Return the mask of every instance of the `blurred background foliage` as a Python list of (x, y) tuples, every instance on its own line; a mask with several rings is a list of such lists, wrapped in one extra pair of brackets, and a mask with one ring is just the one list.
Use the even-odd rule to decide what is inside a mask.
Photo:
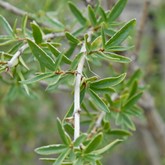
[[(57, 94), (45, 92), (43, 87), (37, 84), (33, 85), (33, 95), (29, 97), (27, 96), (22, 88), (18, 83), (13, 86), (10, 86), (10, 82), (5, 82), (0, 75), (1, 82), (0, 80), (0, 164), (5, 165), (15, 165), (19, 164), (24, 165), (41, 165), (45, 163), (38, 160), (38, 156), (32, 151), (38, 146), (56, 143), (59, 141), (56, 129), (56, 116), (62, 117), (68, 107), (71, 103), (72, 98), (67, 93), (57, 92)], [(154, 96), (157, 107), (161, 115), (165, 120), (165, 112), (164, 114), (165, 102), (164, 100), (165, 96), (165, 52), (164, 48), (165, 42), (165, 3), (163, 0), (156, 3), (151, 3), (147, 22), (145, 26), (145, 31), (141, 45), (139, 57), (139, 63), (144, 73), (144, 78), (152, 95)], [(108, 153), (104, 160), (104, 164), (125, 165), (148, 165), (148, 162), (145, 151), (142, 150), (143, 146), (138, 131), (124, 144), (115, 149), (113, 153)], [(67, 0), (25, 0), (27, 1), (19, 0), (8, 0), (8, 2), (19, 8), (31, 13), (36, 13), (38, 17), (43, 17), (46, 12), (51, 13), (54, 17), (67, 24), (67, 22), (73, 22), (69, 13), (69, 10), (67, 6)], [(139, 1), (129, 0), (127, 7), (124, 11), (123, 15), (124, 19), (136, 17), (139, 22), (142, 11), (144, 1)], [(2, 15), (13, 25), (16, 19), (18, 20), (18, 28), (21, 24), (22, 18), (11, 13), (0, 7), (0, 14)], [(85, 5), (82, 0), (74, 0), (74, 2), (83, 9)], [(108, 0), (103, 0), (103, 5), (106, 9), (108, 5)], [(0, 33), (3, 34), (3, 30), (0, 26)], [(9, 93), (8, 97), (5, 96)]]

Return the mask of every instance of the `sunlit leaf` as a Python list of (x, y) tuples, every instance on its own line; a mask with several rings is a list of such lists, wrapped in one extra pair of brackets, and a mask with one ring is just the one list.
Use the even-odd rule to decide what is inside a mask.
[(99, 50), (97, 49), (101, 48), (102, 42), (102, 36), (98, 36), (91, 44), (91, 51), (95, 50)]
[(121, 13), (123, 10), (127, 2), (127, 0), (118, 0), (118, 1), (113, 7), (108, 15), (108, 22), (111, 23), (118, 18)]
[(136, 20), (134, 19), (130, 21), (126, 24), (118, 31), (106, 42), (105, 48), (108, 49), (113, 46), (117, 46), (121, 44), (130, 34), (130, 33), (132, 30), (136, 22)]
[(67, 147), (66, 145), (62, 144), (52, 144), (54, 145), (49, 145), (40, 147), (35, 149), (35, 152), (41, 155), (47, 155), (58, 154), (64, 151), (66, 151)]
[(74, 16), (76, 17), (80, 24), (84, 26), (85, 24), (86, 26), (87, 21), (85, 17), (83, 16), (81, 11), (71, 2), (67, 3), (69, 4), (69, 7)]
[(101, 155), (110, 150), (115, 146), (123, 141), (124, 140), (117, 139), (116, 140), (102, 148), (103, 149), (96, 150), (92, 153), (95, 153), (97, 155)]
[(7, 20), (1, 15), (0, 16), (0, 23), (4, 28), (8, 35), (15, 37), (13, 36), (15, 36), (13, 31)]
[(142, 95), (144, 93), (141, 92), (139, 93), (138, 93), (130, 98), (123, 107), (123, 109), (128, 109), (136, 103)]
[(109, 113), (110, 111), (108, 107), (106, 105), (101, 99), (94, 91), (90, 89), (90, 95), (92, 99), (95, 103), (100, 109), (101, 110), (106, 112)]
[(107, 16), (104, 10), (100, 5), (99, 8), (99, 12), (101, 16), (102, 20), (106, 22), (107, 20)]
[(55, 162), (54, 161), (53, 165), (62, 165), (63, 160), (66, 158), (69, 153), (70, 153), (71, 149), (66, 149), (66, 150), (62, 152)]
[(70, 33), (68, 32), (65, 33), (65, 34), (68, 40), (72, 43), (77, 45), (80, 41)]
[(56, 75), (52, 72), (45, 72), (47, 73), (43, 73), (33, 77), (33, 78), (21, 81), (21, 83), (26, 84), (31, 84), (45, 79), (53, 76), (54, 74), (54, 76)]
[(22, 31), (25, 36), (26, 34), (26, 29), (28, 17), (28, 15), (26, 15), (23, 17), (22, 24)]
[[(49, 69), (53, 71), (55, 70), (55, 63), (50, 56), (48, 56), (46, 52), (43, 50), (35, 43), (29, 39), (27, 40), (30, 47), (34, 56), (36, 57), (39, 62), (41, 66), (44, 66)], [(57, 64), (56, 65), (57, 67)]]
[(36, 43), (38, 44), (42, 42), (42, 33), (41, 29), (37, 24), (37, 23), (33, 21), (31, 24), (32, 29), (33, 37)]
[(90, 21), (93, 26), (96, 26), (97, 24), (97, 20), (93, 9), (89, 4), (88, 7), (88, 16)]
[[(48, 43), (49, 50), (52, 52), (55, 57), (58, 57), (61, 53), (57, 48), (52, 45), (53, 44)], [(71, 64), (71, 60), (63, 54), (62, 61), (63, 61), (67, 64)]]
[(131, 136), (132, 134), (132, 133), (126, 130), (120, 129), (112, 129), (112, 131), (111, 129), (109, 133), (113, 135), (122, 136)]
[(83, 143), (86, 138), (87, 138), (87, 134), (81, 134), (74, 142), (74, 146), (77, 147), (82, 143)]
[(84, 153), (89, 153), (93, 151), (98, 147), (101, 142), (103, 137), (102, 133), (100, 133), (97, 135), (93, 138), (92, 138), (90, 142), (86, 147), (84, 151)]
[(59, 133), (60, 136), (62, 141), (63, 141), (64, 144), (69, 145), (71, 142), (71, 140), (65, 131), (63, 126), (59, 118), (57, 118), (57, 125)]
[(91, 83), (90, 86), (93, 88), (100, 88), (98, 89), (102, 88), (106, 88), (111, 87), (117, 85), (122, 82), (125, 78), (126, 77), (126, 73), (124, 73), (116, 77), (112, 77), (106, 78), (99, 80), (96, 81)]
[(63, 24), (61, 22), (51, 15), (47, 13), (46, 16), (47, 21), (51, 23), (54, 27), (56, 30), (56, 28), (60, 30), (61, 31), (63, 31), (65, 28)]
[(79, 53), (74, 59), (72, 62), (72, 63), (69, 70), (73, 70), (76, 69), (81, 58), (83, 53)]
[[(25, 79), (21, 71), (19, 70), (17, 70), (17, 72), (22, 82), (23, 81), (25, 80)], [(30, 95), (29, 89), (27, 85), (25, 84), (23, 84), (23, 86), (28, 96), (29, 95)]]

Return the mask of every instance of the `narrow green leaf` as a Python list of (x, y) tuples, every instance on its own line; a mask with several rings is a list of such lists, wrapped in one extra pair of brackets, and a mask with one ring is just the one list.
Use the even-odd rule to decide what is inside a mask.
[(45, 79), (50, 77), (55, 76), (55, 74), (51, 72), (45, 72), (47, 73), (43, 73), (33, 77), (33, 78), (26, 80), (21, 81), (21, 83), (26, 84), (31, 84)]
[(116, 77), (112, 77), (99, 80), (96, 81), (91, 83), (90, 86), (93, 88), (99, 88), (97, 89), (103, 88), (107, 88), (117, 85), (122, 82), (125, 78), (126, 77), (126, 73), (124, 73)]
[(113, 88), (93, 88), (91, 87), (89, 88), (93, 90), (97, 93), (104, 93), (102, 94), (109, 93), (113, 93), (117, 91)]
[(52, 144), (54, 145), (49, 145), (40, 147), (35, 149), (35, 152), (41, 155), (47, 155), (58, 154), (64, 151), (66, 151), (67, 147), (66, 145), (62, 144)]
[(9, 54), (13, 54), (17, 52), (20, 47), (22, 46), (22, 42), (20, 42), (16, 43), (13, 47), (12, 46), (8, 52)]
[(21, 56), (19, 56), (19, 60), (22, 65), (28, 70), (30, 70), (26, 64)]
[[(101, 159), (101, 156), (97, 155), (96, 155), (92, 153), (88, 154), (90, 153), (88, 153), (84, 155), (83, 160), (85, 162), (89, 162), (88, 163), (90, 162), (91, 165), (96, 165), (96, 160), (97, 160)], [(85, 164), (86, 164), (87, 163), (85, 163)]]
[(77, 147), (82, 143), (83, 143), (86, 138), (87, 138), (87, 134), (81, 134), (74, 142), (74, 146)]
[(12, 30), (13, 30), (13, 34), (16, 34), (17, 32), (17, 27), (18, 19), (16, 18), (14, 22)]
[(88, 7), (88, 16), (90, 21), (93, 26), (96, 26), (97, 24), (97, 20), (93, 9), (89, 4)]
[(22, 26), (22, 31), (25, 37), (26, 33), (26, 28), (28, 17), (28, 15), (24, 15), (23, 17)]
[(73, 35), (77, 37), (77, 36), (81, 36), (80, 35), (85, 33), (86, 31), (86, 27), (81, 27), (79, 28), (71, 34), (73, 34)]
[(70, 70), (75, 70), (76, 69), (81, 58), (83, 53), (79, 53), (73, 60), (71, 65), (69, 69)]
[(75, 50), (77, 46), (78, 45), (72, 44), (70, 44), (70, 46), (66, 52), (65, 53), (66, 57), (68, 57), (68, 58), (72, 56), (74, 51), (75, 51)]
[[(56, 158), (40, 158), (40, 160), (44, 161), (53, 162), (54, 162), (58, 159)], [(71, 162), (62, 162), (61, 165), (73, 165), (73, 163)]]
[[(17, 70), (17, 72), (21, 80), (22, 81), (26, 80), (25, 79), (21, 71)], [(27, 85), (25, 84), (23, 84), (23, 86), (28, 96), (29, 95), (30, 95), (29, 89)]]
[(106, 22), (107, 20), (107, 16), (104, 10), (100, 5), (99, 8), (99, 12), (101, 16), (102, 20)]
[(110, 130), (110, 134), (120, 136), (120, 137), (123, 136), (131, 136), (132, 134), (132, 133), (126, 130), (120, 129), (112, 129), (114, 130)]
[(46, 89), (47, 92), (51, 87), (56, 85), (59, 81), (62, 76), (61, 74), (56, 74), (58, 75), (53, 75), (55, 76), (51, 77), (52, 82), (50, 83), (49, 84), (47, 88)]
[(140, 117), (144, 116), (143, 115), (143, 110), (139, 107), (135, 105), (129, 109), (125, 109), (127, 110), (123, 111), (130, 115)]
[(51, 162), (54, 162), (58, 159), (54, 158), (39, 158), (39, 160)]
[(101, 161), (97, 160), (96, 163), (96, 165), (102, 165)]
[(6, 19), (1, 15), (0, 16), (0, 23), (4, 28), (4, 29), (8, 34), (9, 35), (14, 37), (14, 33), (11, 27)]
[(99, 50), (97, 49), (101, 48), (102, 42), (102, 36), (98, 36), (91, 44), (91, 51), (95, 50)]
[(113, 46), (117, 46), (123, 42), (130, 34), (130, 33), (132, 30), (136, 22), (136, 20), (134, 19), (130, 21), (126, 24), (118, 31), (106, 42), (105, 48), (108, 49)]
[[(65, 123), (64, 128), (68, 134), (68, 135), (73, 136), (74, 134), (74, 130), (73, 125), (69, 124), (70, 123)], [(64, 120), (66, 119), (65, 117)]]
[(81, 25), (85, 26), (87, 24), (87, 20), (86, 19), (82, 14), (80, 10), (71, 2), (67, 3), (69, 4), (69, 7), (74, 16), (75, 16)]
[(55, 29), (57, 28), (58, 29), (61, 31), (62, 31), (66, 28), (65, 27), (61, 22), (51, 15), (47, 13), (46, 16), (46, 20), (52, 24)]
[(111, 143), (107, 145), (103, 148), (95, 151), (93, 153), (97, 155), (101, 155), (108, 151), (109, 150), (110, 150), (115, 146), (123, 141), (124, 140), (117, 139)]
[(0, 42), (10, 40), (8, 39), (13, 39), (11, 36), (7, 35), (0, 35)]
[(57, 49), (57, 48), (52, 45), (53, 44), (48, 43), (48, 46), (50, 50), (56, 58), (57, 57), (62, 53)]
[(94, 91), (90, 89), (90, 95), (93, 100), (95, 103), (100, 109), (101, 110), (106, 112), (109, 113), (110, 111), (108, 107), (106, 105), (101, 99)]
[(138, 85), (137, 81), (134, 81), (134, 82), (130, 88), (130, 92), (128, 98), (131, 98), (135, 93), (136, 95), (136, 93), (138, 89)]
[(42, 32), (40, 28), (37, 24), (37, 23), (33, 21), (31, 24), (33, 37), (36, 43), (39, 44), (42, 42)]
[(29, 39), (27, 39), (29, 45), (33, 54), (37, 59), (39, 62), (41, 66), (45, 66), (47, 68), (53, 71), (55, 70), (55, 64), (51, 57), (47, 55), (45, 51), (41, 49), (38, 45)]
[[(52, 52), (55, 57), (58, 57), (61, 53), (57, 48), (52, 45), (53, 44), (48, 43), (49, 50)], [(71, 60), (63, 54), (63, 56), (62, 61), (63, 61), (67, 64), (71, 64)]]
[(138, 93), (130, 98), (123, 107), (123, 110), (131, 108), (139, 99), (142, 95), (144, 93), (141, 92), (139, 93)]
[(137, 69), (130, 78), (127, 84), (129, 87), (134, 81), (138, 81), (142, 75), (142, 73), (141, 69)]
[(105, 52), (107, 53), (99, 52), (98, 51), (96, 52), (97, 54), (98, 55), (102, 58), (108, 60), (112, 62), (125, 63), (130, 63), (131, 61), (131, 59), (127, 57), (113, 53), (109, 53)]
[(135, 125), (130, 116), (126, 114), (124, 114), (123, 117), (123, 126), (127, 127), (128, 128), (133, 131), (137, 130), (136, 129)]
[(115, 46), (108, 48), (108, 51), (111, 52), (120, 52), (127, 51), (133, 48), (134, 48), (134, 46), (130, 46), (126, 47), (122, 46)]
[[(104, 31), (107, 36), (111, 37), (112, 36), (117, 32), (116, 29), (112, 28), (105, 28)], [(105, 25), (105, 27), (106, 27), (106, 26)]]
[(87, 33), (84, 37), (85, 42), (85, 46), (88, 53), (89, 52), (91, 51), (91, 45), (88, 41), (88, 35)]
[(54, 161), (53, 165), (62, 165), (63, 160), (66, 158), (69, 153), (70, 153), (71, 149), (66, 149), (66, 150), (62, 152), (55, 162)]
[(6, 41), (0, 43), (0, 46), (6, 46), (15, 42), (16, 42), (18, 41), (14, 39), (10, 39)]
[(83, 165), (84, 163), (82, 158), (80, 157), (78, 157), (73, 163), (73, 165)]
[(110, 12), (108, 16), (108, 22), (111, 23), (119, 17), (125, 6), (127, 2), (127, 0), (118, 0), (118, 1), (113, 7)]
[(62, 61), (63, 55), (63, 53), (61, 53), (57, 58), (55, 62), (54, 68), (55, 72), (59, 67)]
[(71, 140), (68, 135), (67, 135), (61, 122), (59, 118), (57, 118), (57, 125), (59, 134), (64, 144), (69, 145), (70, 145), (71, 141)]
[(101, 142), (103, 137), (103, 135), (104, 134), (100, 133), (94, 137), (86, 147), (84, 150), (84, 153), (89, 153), (95, 150)]
[(77, 45), (80, 41), (74, 36), (70, 33), (68, 32), (65, 33), (65, 34), (68, 40), (72, 43)]

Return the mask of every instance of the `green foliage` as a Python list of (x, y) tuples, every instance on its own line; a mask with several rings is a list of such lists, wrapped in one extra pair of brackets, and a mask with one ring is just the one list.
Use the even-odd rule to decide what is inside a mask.
[[(70, 91), (74, 88), (74, 101), (62, 121), (57, 117), (57, 126), (60, 139), (59, 144), (53, 144), (40, 147), (34, 151), (41, 155), (55, 155), (55, 158), (42, 158), (42, 160), (51, 161), (53, 165), (70, 164), (76, 165), (93, 164), (101, 164), (102, 155), (110, 150), (125, 139), (132, 134), (131, 131), (135, 130), (135, 126), (133, 122), (132, 117), (141, 115), (141, 110), (136, 104), (142, 94), (142, 90), (138, 85), (141, 70), (137, 70), (131, 77), (126, 76), (127, 70), (123, 71), (123, 67), (127, 68), (126, 64), (130, 63), (131, 59), (121, 54), (132, 47), (123, 45), (123, 42), (129, 37), (136, 22), (134, 19), (128, 22), (121, 28), (120, 24), (112, 25), (120, 15), (126, 4), (126, 0), (119, 0), (114, 7), (110, 11), (106, 11), (98, 4), (93, 7), (89, 5), (87, 8), (88, 16), (85, 17), (82, 11), (72, 2), (68, 3), (71, 12), (76, 19), (75, 25), (67, 23), (67, 25), (53, 17), (50, 13), (46, 13), (43, 18), (37, 19), (31, 23), (31, 29), (26, 26), (28, 17), (24, 17), (22, 23), (22, 28), (18, 34), (11, 27), (4, 17), (0, 16), (0, 21), (5, 28), (7, 36), (0, 35), (1, 46), (6, 46), (10, 43), (13, 49), (1, 51), (0, 69), (3, 74), (8, 74), (13, 76), (7, 77), (5, 81), (10, 81), (12, 88), (7, 97), (13, 94), (18, 86), (29, 95), (33, 95), (33, 85), (36, 83), (45, 83), (47, 92), (53, 92), (58, 89), (63, 85)], [(87, 128), (86, 133), (81, 132), (76, 139), (72, 139), (76, 130), (75, 119), (83, 112), (80, 123), (76, 124), (84, 124)], [(102, 66), (105, 63), (109, 64), (107, 68), (108, 76), (104, 76)], [(97, 70), (101, 70), (102, 73), (98, 75), (92, 71), (91, 66)], [(112, 129), (109, 123), (115, 121), (117, 128)], [(120, 69), (115, 69), (114, 63), (120, 63)], [(110, 137), (116, 134), (119, 138), (113, 141)], [(105, 144), (104, 142), (107, 137), (112, 140)], [(80, 109), (75, 109), (77, 104), (80, 104)], [(81, 28), (77, 27), (77, 22), (81, 24)], [(112, 72), (110, 72), (110, 65), (112, 65)], [(20, 39), (25, 42), (20, 43)], [(48, 25), (44, 23), (47, 20)], [(76, 31), (70, 29), (77, 29)], [(83, 58), (85, 62), (83, 65)], [(78, 99), (78, 103), (75, 100)]]

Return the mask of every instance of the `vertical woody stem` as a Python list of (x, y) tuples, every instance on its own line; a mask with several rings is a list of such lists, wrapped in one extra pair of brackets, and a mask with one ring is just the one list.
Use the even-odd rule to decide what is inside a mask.
[[(80, 51), (81, 54), (82, 52), (82, 56), (77, 68), (77, 72), (76, 77), (74, 89), (74, 115), (73, 113), (74, 117), (74, 142), (80, 135), (80, 114), (81, 110), (80, 103), (80, 94), (81, 80), (82, 76), (83, 68), (85, 61), (86, 51), (85, 42), (84, 42)], [(89, 31), (88, 34), (88, 41), (90, 41), (91, 37), (91, 31)]]

